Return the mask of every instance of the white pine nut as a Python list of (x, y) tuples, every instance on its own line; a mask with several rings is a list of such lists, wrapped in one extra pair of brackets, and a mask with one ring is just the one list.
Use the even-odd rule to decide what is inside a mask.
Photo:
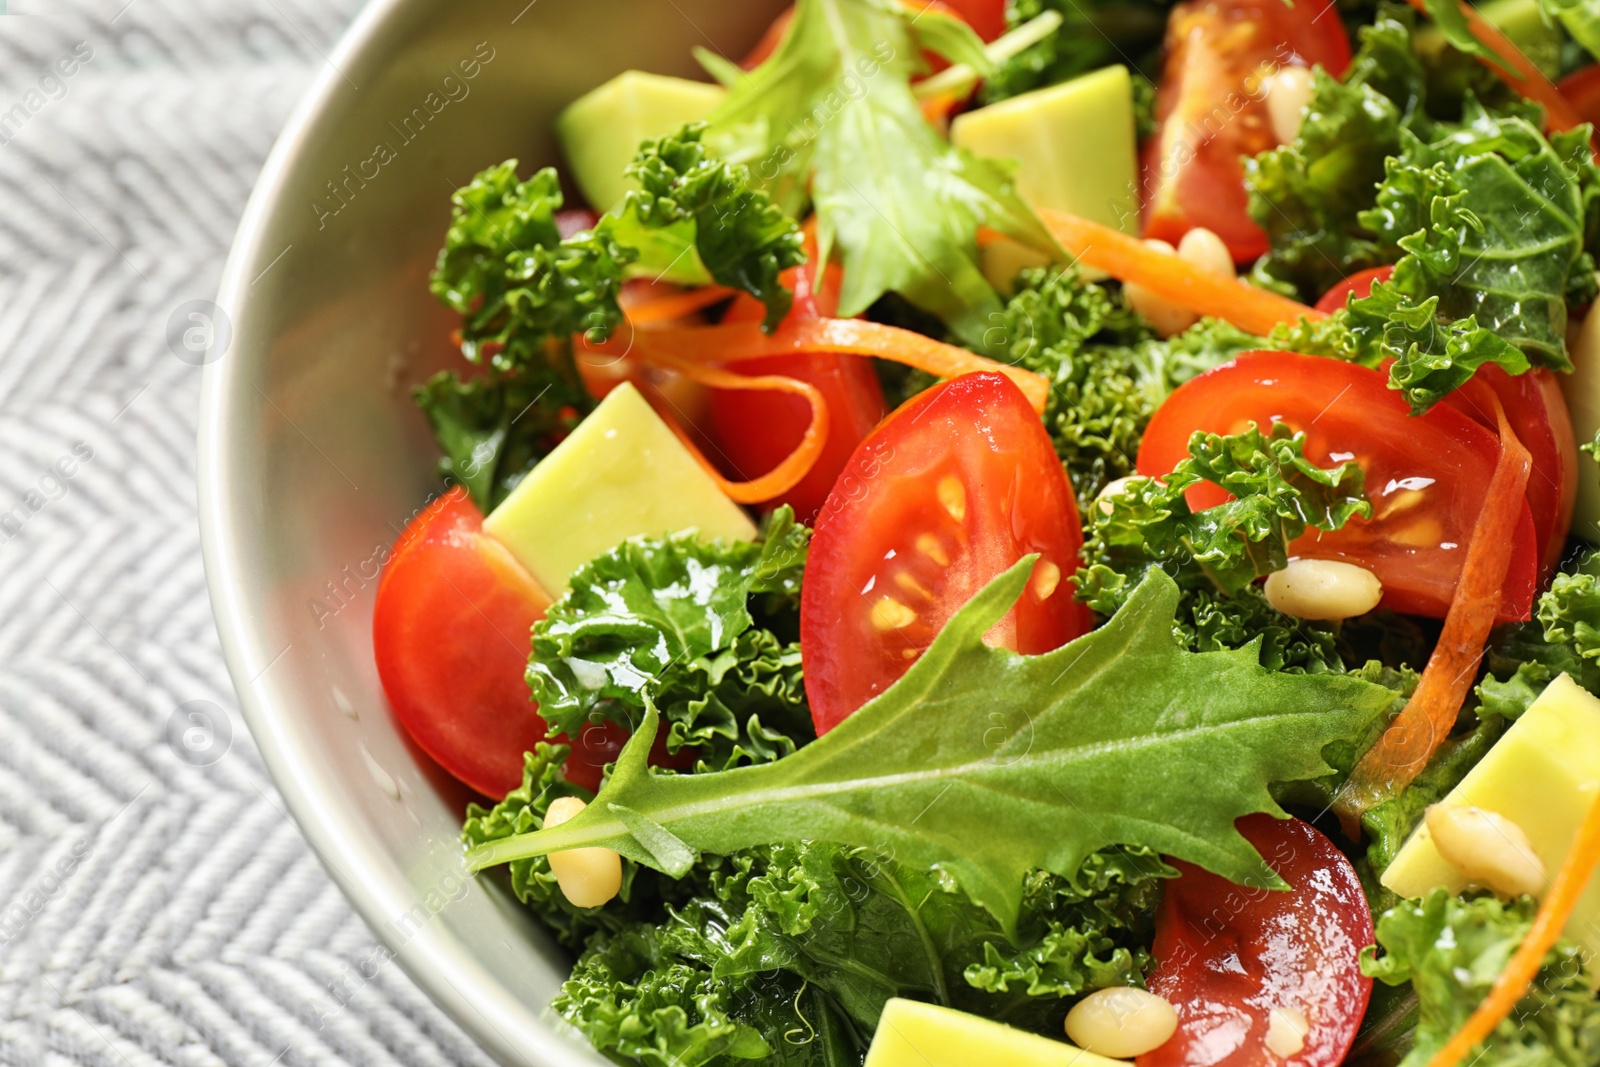
[(1296, 1009), (1288, 1007), (1275, 1007), (1269, 1014), (1269, 1027), (1265, 1042), (1267, 1049), (1279, 1058), (1287, 1059), (1301, 1052), (1305, 1045), (1305, 1037), (1309, 1034), (1310, 1025), (1304, 1014)]
[(1131, 482), (1143, 476), (1137, 475), (1130, 475), (1115, 479), (1105, 485), (1099, 492), (1093, 502), (1092, 507), (1098, 508), (1102, 514), (1109, 516), (1114, 512), (1112, 501), (1124, 491)]
[[(1199, 315), (1139, 285), (1130, 283), (1123, 287), (1131, 306), (1152, 324), (1154, 329), (1163, 336), (1170, 336), (1181, 332), (1198, 321)], [(1176, 254), (1176, 250), (1166, 241), (1151, 239), (1144, 242), (1149, 246), (1171, 254)]]
[(1291, 142), (1297, 137), (1313, 90), (1313, 73), (1305, 67), (1290, 66), (1280, 68), (1265, 84), (1266, 102), (1274, 136), (1280, 144)]
[(1544, 890), (1546, 883), (1546, 868), (1525, 832), (1514, 822), (1496, 813), (1471, 806), (1433, 805), (1426, 812), (1426, 825), (1440, 856), (1471, 881), (1500, 895), (1513, 898), (1526, 894), (1536, 896)]
[[(602, 906), (616, 896), (620, 889), (622, 878), (621, 857), (616, 851), (602, 847), (586, 847), (551, 853), (548, 858), (563, 895), (575, 906), (588, 908)], [(586, 802), (576, 797), (560, 797), (550, 803), (542, 828), (550, 829), (572, 819), (586, 808)]]
[(1357, 565), (1333, 560), (1297, 559), (1289, 562), (1286, 567), (1268, 576), (1264, 588), (1266, 599), (1276, 610), (1293, 617), (1310, 620), (1341, 620), (1364, 614), (1374, 609), (1381, 600), (1383, 589), (1380, 581), (1371, 571)]
[(1178, 246), (1178, 255), (1187, 262), (1217, 276), (1231, 279), (1236, 278), (1237, 274), (1232, 256), (1223, 240), (1214, 232), (1202, 227), (1197, 227), (1184, 234)]
[(1083, 998), (1069, 1012), (1065, 1021), (1065, 1030), (1070, 1040), (1084, 1050), (1115, 1059), (1127, 1059), (1152, 1051), (1167, 1042), (1176, 1031), (1178, 1020), (1177, 1012), (1167, 1000), (1145, 990), (1128, 987), (1116, 987), (1096, 991)]

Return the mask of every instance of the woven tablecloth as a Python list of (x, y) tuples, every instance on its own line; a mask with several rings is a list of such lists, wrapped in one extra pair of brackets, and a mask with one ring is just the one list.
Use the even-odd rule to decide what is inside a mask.
[[(206, 596), (195, 514), (195, 428), (200, 372), (168, 351), (167, 320), (183, 302), (212, 297), (236, 222), (270, 145), (360, 2), (349, 0), (0, 0), (0, 258), (0, 1065), (464, 1065), (490, 1062), (391, 962), (366, 979), (376, 942), (321, 869), (283, 808), (238, 715)], [(226, 717), (215, 749), (200, 761), (182, 735), (195, 708)]]

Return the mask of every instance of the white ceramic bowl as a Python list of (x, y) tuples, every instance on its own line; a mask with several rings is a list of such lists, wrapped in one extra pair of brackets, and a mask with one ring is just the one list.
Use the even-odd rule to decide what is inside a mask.
[[(244, 217), (221, 287), (200, 423), (200, 500), (206, 568), (222, 643), (247, 721), (289, 809), (337, 882), (404, 969), (459, 1023), (505, 1064), (572, 1067), (603, 1062), (545, 1009), (570, 964), (497, 879), (466, 875), (456, 838), (468, 795), (405, 738), (389, 712), (372, 662), (369, 620), (377, 570), (387, 547), (433, 488), (436, 450), (408, 391), (448, 359), (452, 316), (427, 292), (426, 279), (449, 219), (449, 193), (483, 167), (517, 155), (525, 172), (556, 160), (550, 121), (565, 103), (626, 68), (697, 76), (690, 49), (701, 44), (738, 56), (782, 5), (764, 0), (598, 0), (374, 0), (361, 14), (271, 155)], [(389, 963), (382, 952), (358, 968), (369, 976)]]

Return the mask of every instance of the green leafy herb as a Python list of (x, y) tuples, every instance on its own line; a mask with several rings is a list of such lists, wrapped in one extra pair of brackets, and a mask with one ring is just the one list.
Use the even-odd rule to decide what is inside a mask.
[(1061, 14), (1063, 22), (1050, 36), (1003, 62), (985, 81), (980, 94), (984, 103), (992, 103), (1067, 80), (1114, 63), (1125, 63), (1134, 56), (1143, 70), (1153, 73), (1158, 69), (1158, 53), (1172, 0), (1121, 0), (1014, 0), (1006, 5), (1008, 26), (1013, 29), (1050, 10)]
[(1486, 709), (1505, 718), (1515, 718), (1531, 703), (1558, 672), (1564, 672), (1592, 692), (1600, 693), (1600, 552), (1586, 551), (1567, 564), (1536, 602), (1534, 621), (1500, 628), (1494, 636), (1489, 656), (1490, 673), (1479, 688)]
[(822, 255), (837, 245), (843, 269), (840, 315), (858, 315), (887, 291), (900, 293), (918, 307), (936, 314), (969, 344), (979, 345), (1000, 300), (978, 267), (976, 239), (978, 226), (987, 226), (1046, 252), (1059, 251), (1046, 229), (1016, 193), (1005, 169), (954, 147), (924, 120), (909, 80), (922, 67), (921, 50), (928, 47), (959, 61), (981, 59), (981, 44), (969, 28), (942, 23), (938, 34), (918, 33), (913, 25), (927, 17), (890, 0), (800, 0), (788, 32), (771, 58), (729, 87), (728, 96), (711, 117), (708, 139), (721, 157), (746, 164), (779, 204), (797, 215), (808, 195), (815, 207)]
[(1084, 282), (1074, 270), (1028, 269), (1018, 276), (1016, 291), (991, 326), (990, 347), (998, 358), (1046, 376), (1051, 384), (1042, 418), (1084, 509), (1110, 481), (1132, 473), (1141, 437), (1156, 408), (1176, 386), (1246, 350), (1262, 346), (1262, 341), (1219, 320), (1205, 320), (1173, 338), (1160, 339), (1128, 305), (1120, 288)]
[(690, 870), (695, 850), (726, 854), (760, 844), (806, 840), (893, 850), (898, 861), (915, 868), (943, 867), (1009, 930), (1016, 929), (1025, 873), (1034, 868), (1070, 876), (1093, 851), (1120, 843), (1185, 858), (1233, 880), (1277, 879), (1234, 828), (1234, 819), (1254, 811), (1280, 813), (1268, 784), (1325, 775), (1324, 746), (1360, 730), (1391, 701), (1389, 690), (1348, 677), (1277, 674), (1260, 668), (1254, 650), (1197, 655), (1178, 649), (1170, 633), (1179, 589), (1154, 569), (1109, 624), (1055, 652), (1029, 657), (989, 647), (981, 639), (1024, 591), (1034, 560), (1027, 558), (990, 584), (952, 619), (922, 658), (895, 685), (822, 738), (774, 764), (709, 774), (654, 775), (645, 762), (658, 720), (650, 711), (596, 802), (564, 826), (472, 849), (468, 860), (477, 868), (579, 846), (602, 845), (674, 874)]
[(803, 686), (799, 646), (758, 623), (754, 611), (766, 604), (768, 621), (781, 627), (796, 601), (809, 532), (785, 508), (774, 514), (762, 543), (700, 541), (692, 532), (661, 538), (631, 538), (582, 567), (570, 578), (570, 591), (535, 625), (527, 678), (540, 711), (554, 731), (577, 737), (587, 725), (610, 720), (633, 730), (653, 704), (667, 724), (666, 747), (671, 754), (691, 747), (704, 767), (724, 768), (773, 760), (794, 751), (814, 734)]
[[(1203, 581), (1219, 593), (1235, 597), (1254, 580), (1286, 566), (1289, 544), (1311, 527), (1333, 532), (1354, 516), (1371, 516), (1371, 507), (1364, 494), (1362, 468), (1352, 461), (1326, 471), (1304, 458), (1304, 436), (1277, 422), (1266, 435), (1253, 425), (1244, 433), (1226, 436), (1196, 432), (1189, 442), (1189, 455), (1165, 478), (1134, 477), (1089, 509), (1089, 526), (1082, 555), (1085, 565), (1075, 577), (1081, 599), (1103, 615), (1117, 612), (1151, 564), (1196, 576), (1187, 586)], [(1233, 500), (1198, 512), (1190, 511), (1185, 491), (1203, 481), (1227, 489)]]
[[(1370, 948), (1363, 955), (1363, 971), (1391, 986), (1410, 982), (1418, 999), (1418, 1018), (1413, 1047), (1399, 1067), (1422, 1067), (1455, 1034), (1486, 995), (1530, 929), (1536, 905), (1529, 897), (1507, 905), (1489, 896), (1463, 900), (1439, 888), (1420, 900), (1401, 902), (1378, 919), (1376, 934), (1382, 953)], [(1588, 983), (1582, 950), (1563, 940), (1550, 952), (1530, 992), (1473, 1057), (1481, 1063), (1578, 1067), (1600, 1061), (1600, 1008)]]

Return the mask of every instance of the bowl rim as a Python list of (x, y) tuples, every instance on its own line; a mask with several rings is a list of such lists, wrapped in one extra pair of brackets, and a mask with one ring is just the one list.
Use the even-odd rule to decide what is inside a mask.
[[(333, 857), (358, 857), (374, 851), (352, 820), (341, 820), (324, 789), (293, 756), (291, 743), (274, 708), (273, 683), (266, 671), (275, 655), (261, 641), (253, 607), (240, 593), (245, 563), (235, 530), (239, 479), (232, 477), (241, 460), (228, 415), (243, 386), (241, 361), (223, 354), (203, 367), (198, 422), (197, 499), (203, 560), (209, 596), (225, 662), (245, 721), (290, 815), (329, 875), (394, 961), (448, 1016), (491, 1055), (504, 1064), (591, 1067), (600, 1061), (538, 1017), (539, 1011), (494, 978), (477, 961), (431, 923), (400, 943), (388, 933), (388, 919), (412, 906), (416, 900), (376, 881), (352, 878)], [(426, 0), (369, 0), (355, 16), (285, 124), (262, 166), (238, 225), (219, 285), (215, 304), (237, 324), (246, 321), (252, 285), (274, 253), (263, 242), (284, 203), (284, 187), (315, 132), (337, 106), (337, 95), (348, 87), (344, 72), (353, 69), (392, 25)]]

